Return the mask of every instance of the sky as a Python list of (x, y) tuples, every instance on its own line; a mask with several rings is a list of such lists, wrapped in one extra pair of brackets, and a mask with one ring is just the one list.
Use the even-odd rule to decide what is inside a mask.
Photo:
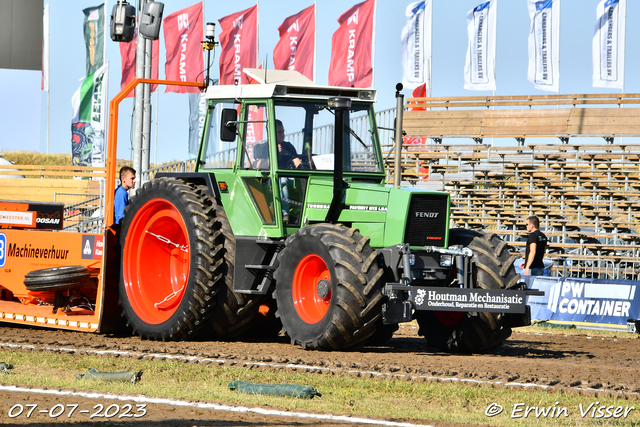
[[(85, 51), (83, 35), (83, 9), (102, 2), (89, 0), (45, 0), (45, 4), (50, 3), (51, 71), (50, 113), (47, 125), (47, 94), (40, 90), (41, 76), (39, 71), (0, 70), (0, 151), (23, 149), (47, 152), (47, 128), (49, 128), (49, 153), (71, 153), (71, 99), (85, 73)], [(433, 19), (432, 94), (437, 97), (458, 96), (490, 96), (493, 92), (465, 90), (463, 73), (467, 44), (466, 14), (482, 0), (433, 0)], [(560, 94), (612, 93), (617, 90), (592, 87), (592, 65), (591, 46), (599, 0), (562, 0), (560, 32)], [(526, 0), (498, 0), (497, 24), (496, 95), (543, 95), (552, 93), (535, 89), (527, 80), (527, 42), (530, 24)], [(376, 111), (395, 107), (395, 85), (402, 80), (400, 34), (406, 22), (405, 9), (411, 1), (377, 0), (373, 87), (378, 90)], [(159, 95), (156, 124), (156, 95), (152, 94), (152, 112), (151, 163), (188, 159), (188, 95), (172, 93), (165, 94), (162, 89)], [(273, 69), (272, 52), (279, 38), (277, 28), (286, 18), (313, 4), (310, 0), (284, 2), (280, 0), (259, 0), (259, 59)], [(338, 27), (337, 18), (359, 1), (317, 0), (317, 42), (316, 83), (327, 85), (332, 35)], [(640, 26), (632, 24), (634, 17), (640, 16), (640, 1), (627, 1), (625, 93), (640, 93), (640, 45), (631, 41), (640, 39)], [(228, 2), (204, 0), (205, 22), (216, 22), (216, 41), (220, 33), (219, 18), (255, 5), (256, 0), (239, 0)], [(130, 127), (133, 100), (129, 99), (121, 102), (118, 141), (118, 159), (132, 159)], [(107, 33), (107, 59), (109, 63), (109, 100), (120, 90), (121, 64), (118, 43), (111, 41)], [(193, 4), (195, 0), (165, 0), (164, 17)], [(162, 32), (160, 42), (160, 78), (164, 78), (165, 47)], [(218, 61), (211, 68), (212, 78), (218, 78)], [(109, 0), (106, 7), (109, 14), (116, 0)], [(411, 95), (411, 90), (404, 90), (406, 97)]]

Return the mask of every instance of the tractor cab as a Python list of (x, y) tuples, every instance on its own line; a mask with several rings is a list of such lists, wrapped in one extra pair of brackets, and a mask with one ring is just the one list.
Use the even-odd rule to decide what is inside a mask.
[[(236, 211), (232, 206), (244, 204), (244, 198), (232, 197), (230, 190), (245, 192), (254, 206), (238, 221), (230, 218), (235, 233), (242, 235), (266, 235), (270, 237), (281, 237), (305, 224), (305, 211), (309, 181), (324, 182), (333, 185), (334, 170), (340, 168), (346, 182), (355, 180), (383, 184), (385, 176), (374, 112), (375, 90), (320, 87), (296, 72), (282, 72), (270, 70), (265, 77), (264, 70), (244, 70), (258, 84), (233, 86), (210, 86), (206, 93), (208, 108), (205, 131), (198, 160), (198, 172), (214, 172), (218, 181), (225, 179), (223, 187), (218, 186), (222, 198), (225, 205)], [(342, 137), (342, 155), (336, 165), (335, 121), (337, 113), (343, 116), (345, 125)], [(334, 97), (348, 100), (351, 106), (338, 113), (328, 101)]]

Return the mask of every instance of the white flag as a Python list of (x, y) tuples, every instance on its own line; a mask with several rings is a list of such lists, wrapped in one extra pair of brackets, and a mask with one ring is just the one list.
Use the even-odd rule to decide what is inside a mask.
[(403, 85), (410, 90), (424, 83), (430, 82), (431, 42), (432, 0), (422, 0), (408, 5), (406, 10), (407, 22), (406, 26), (403, 28), (401, 36), (403, 73)]
[(527, 0), (529, 13), (531, 20), (531, 26), (528, 44), (529, 58), (528, 79), (535, 88), (548, 91), (559, 91), (559, 56), (560, 0)]
[(481, 4), (467, 13), (467, 27), (469, 40), (464, 72), (465, 83), (463, 88), (471, 90), (496, 90), (495, 73), (495, 67), (497, 8), (497, 0), (490, 0)]
[(626, 25), (625, 21), (626, 11), (626, 0), (602, 0), (597, 7), (597, 19), (593, 41), (593, 87), (624, 88), (625, 38)]

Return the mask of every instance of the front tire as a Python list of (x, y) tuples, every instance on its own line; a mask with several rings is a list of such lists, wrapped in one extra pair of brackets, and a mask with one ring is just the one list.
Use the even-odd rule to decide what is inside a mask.
[(216, 272), (216, 266), (221, 256), (219, 248), (213, 246), (213, 229), (216, 223), (205, 215), (204, 199), (190, 185), (180, 180), (169, 178), (158, 178), (144, 184), (126, 208), (121, 230), (122, 264), (119, 291), (120, 302), (129, 327), (142, 338), (163, 341), (191, 338), (198, 332), (212, 309), (213, 302), (212, 298), (220, 276)]
[(364, 237), (354, 228), (349, 229), (341, 225), (319, 224), (302, 228), (287, 239), (285, 249), (278, 255), (279, 265), (275, 271), (277, 311), (276, 315), (282, 322), (283, 330), (290, 338), (292, 343), (301, 345), (304, 349), (341, 350), (363, 342), (376, 331), (376, 323), (381, 316), (382, 288), (381, 280), (383, 273), (377, 263), (378, 253), (369, 247), (368, 238)]
[[(472, 312), (465, 313), (461, 312), (416, 311), (414, 315), (419, 325), (419, 334), (425, 337), (429, 345), (441, 351), (465, 353), (479, 353), (488, 351), (501, 345), (511, 334), (511, 327), (502, 324), (502, 315), (498, 313)], [(450, 245), (460, 245), (473, 249), (473, 256), (471, 260), (473, 287), (483, 289), (509, 289), (516, 286), (520, 278), (513, 265), (516, 257), (510, 255), (508, 244), (494, 234), (488, 234), (481, 231), (460, 228), (450, 230), (449, 239)]]

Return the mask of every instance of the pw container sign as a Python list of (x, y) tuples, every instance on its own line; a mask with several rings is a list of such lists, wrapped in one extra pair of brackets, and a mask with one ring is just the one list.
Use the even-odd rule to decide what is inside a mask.
[(638, 319), (640, 315), (640, 304), (637, 286), (639, 281), (567, 278), (557, 278), (537, 277), (531, 281), (529, 286), (545, 292), (545, 296), (529, 296), (528, 303), (531, 307), (532, 319), (573, 322), (571, 323), (605, 324), (626, 326), (628, 319)]

